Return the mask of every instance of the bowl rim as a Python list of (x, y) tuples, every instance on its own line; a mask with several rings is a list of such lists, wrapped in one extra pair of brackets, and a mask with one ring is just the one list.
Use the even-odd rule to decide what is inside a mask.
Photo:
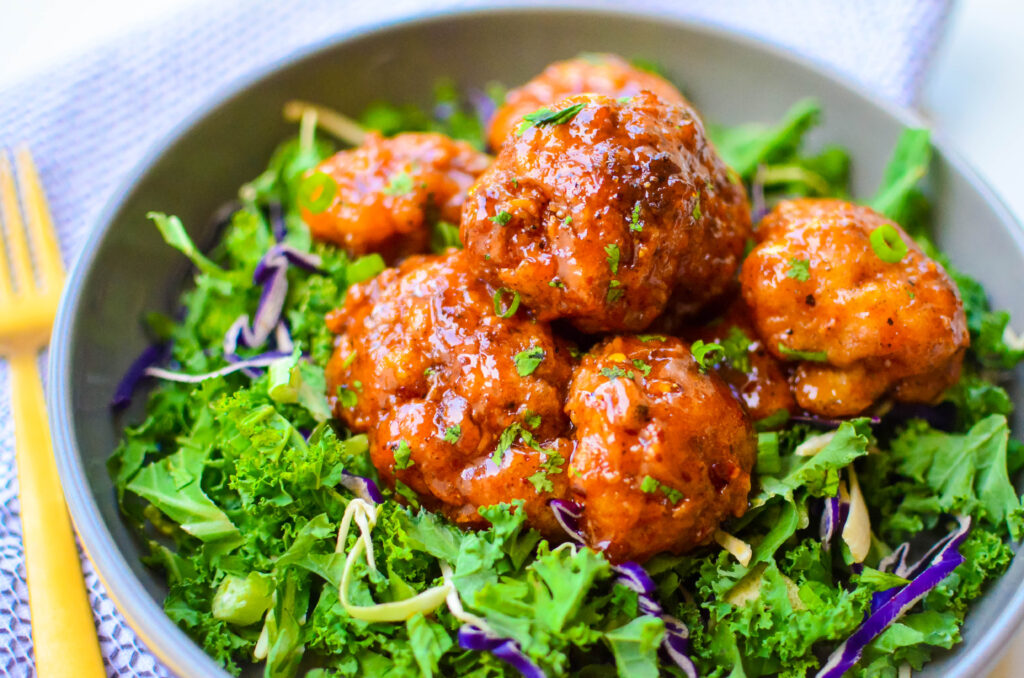
[[(564, 1), (540, 5), (503, 0), (487, 7), (471, 8), (450, 7), (406, 13), (338, 31), (229, 81), (152, 144), (110, 196), (87, 234), (68, 274), (54, 326), (47, 368), (47, 403), (57, 464), (67, 503), (82, 548), (111, 599), (141, 641), (170, 669), (185, 676), (195, 672), (229, 678), (229, 674), (166, 615), (131, 570), (125, 555), (119, 550), (92, 494), (74, 432), (70, 381), (71, 335), (80, 305), (83, 279), (91, 272), (95, 257), (124, 202), (168, 148), (178, 142), (198, 124), (247, 89), (288, 68), (353, 39), (381, 35), (400, 27), (424, 27), (455, 18), (491, 17), (511, 14), (578, 15), (655, 20), (676, 29), (738, 44), (834, 82), (905, 126), (930, 128), (933, 148), (976, 191), (1007, 229), (1020, 250), (1024, 251), (1024, 227), (990, 185), (917, 112), (880, 98), (846, 74), (746, 31), (728, 28), (705, 19), (668, 16), (652, 7), (622, 7), (598, 0)], [(950, 675), (962, 678), (985, 671), (996, 663), (1024, 619), (1024, 585), (1022, 581), (991, 625), (959, 659), (956, 671)]]

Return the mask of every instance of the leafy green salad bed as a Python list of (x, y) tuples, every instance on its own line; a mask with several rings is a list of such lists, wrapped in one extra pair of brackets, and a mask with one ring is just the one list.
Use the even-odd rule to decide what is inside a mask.
[[(194, 285), (181, 295), (181, 316), (147, 316), (155, 345), (133, 368), (132, 382), (150, 365), (149, 376), (210, 375), (187, 382), (163, 380), (150, 392), (144, 421), (127, 429), (109, 463), (124, 514), (150, 546), (149, 565), (163, 570), (169, 584), (165, 613), (231, 673), (260, 662), (265, 676), (556, 676), (834, 676), (892, 676), (906, 666), (917, 670), (937, 652), (955, 645), (970, 602), (1007, 569), (1024, 527), (1023, 505), (1009, 478), (1024, 465), (1024, 445), (1009, 436), (1010, 399), (997, 380), (1024, 357), (1008, 328), (1008, 314), (990, 310), (982, 286), (951, 266), (928, 240), (929, 204), (918, 187), (930, 160), (928, 133), (910, 130), (903, 135), (871, 205), (902, 225), (954, 275), (965, 304), (972, 343), (961, 380), (937, 407), (897, 407), (878, 418), (837, 422), (773, 420), (759, 422), (758, 454), (748, 514), (722, 527), (737, 540), (733, 549), (711, 546), (683, 556), (661, 555), (646, 563), (639, 584), (598, 553), (570, 541), (552, 545), (524, 524), (524, 513), (504, 504), (480, 510), (493, 527), (466, 533), (418, 506), (406, 487), (378, 494), (365, 436), (353, 436), (329, 414), (323, 370), (334, 343), (323, 317), (341, 304), (348, 286), (380, 273), (385, 264), (375, 255), (353, 259), (333, 246), (313, 242), (297, 211), (309, 191), (301, 175), (335, 150), (306, 115), (296, 137), (281, 145), (264, 173), (240, 189), (239, 204), (212, 253), (200, 254), (176, 217), (151, 215), (166, 239), (195, 263)], [(756, 214), (781, 196), (848, 196), (849, 154), (839, 147), (807, 151), (803, 139), (821, 118), (816, 102), (798, 102), (780, 123), (710, 129), (718, 150), (749, 186)], [(406, 130), (436, 130), (483, 145), (482, 123), (449, 85), (442, 85), (433, 116), (411, 107), (376, 104), (362, 116), (363, 125), (390, 134)], [(871, 523), (870, 551), (862, 564), (854, 562), (842, 532), (849, 491), (859, 484)], [(284, 278), (281, 317), (288, 331), (248, 328), (248, 317), (258, 315), (267, 276)], [(443, 223), (436, 227), (435, 248), (457, 245), (457, 231)], [(889, 624), (873, 613), (895, 607), (903, 615)], [(261, 334), (254, 343), (234, 341), (240, 331)], [(745, 565), (733, 554), (748, 548)]]

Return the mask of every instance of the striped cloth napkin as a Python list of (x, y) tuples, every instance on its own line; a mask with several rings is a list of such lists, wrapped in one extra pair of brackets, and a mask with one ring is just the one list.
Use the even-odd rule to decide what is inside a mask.
[[(73, 260), (88, 230), (115, 189), (141, 160), (146, 150), (226, 85), (307, 45), (338, 33), (405, 16), (493, 4), (482, 0), (397, 0), (369, 3), (352, 0), (220, 0), (188, 9), (160, 25), (124, 37), (20, 85), (0, 91), (0, 148), (25, 143), (33, 149), (47, 188), (66, 261)], [(899, 104), (912, 105), (950, 10), (950, 0), (778, 0), (768, 3), (751, 0), (639, 0), (637, 7), (712, 24), (770, 41), (843, 72), (881, 96)], [(29, 614), (21, 542), (9, 391), (5, 364), (0, 362), (0, 674), (25, 677), (34, 674)], [(86, 579), (110, 676), (166, 676), (171, 675), (141, 643), (107, 597), (89, 562), (85, 562)], [(622, 7), (617, 0), (561, 3), (569, 6)], [(550, 6), (537, 0), (502, 4)]]

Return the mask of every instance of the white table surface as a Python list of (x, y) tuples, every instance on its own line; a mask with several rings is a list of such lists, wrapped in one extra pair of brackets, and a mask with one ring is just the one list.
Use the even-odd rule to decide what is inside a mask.
[[(961, 0), (938, 53), (920, 105), (941, 135), (950, 141), (998, 192), (1020, 220), (1024, 222), (1024, 32), (1024, 0)], [(68, 59), (101, 42), (162, 17), (196, 0), (0, 0), (0, 88)], [(991, 678), (1007, 678), (1024, 675), (1024, 635), (1023, 631)]]

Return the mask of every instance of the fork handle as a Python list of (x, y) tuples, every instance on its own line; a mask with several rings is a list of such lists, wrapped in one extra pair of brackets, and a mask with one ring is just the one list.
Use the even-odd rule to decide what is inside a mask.
[(35, 352), (22, 352), (11, 357), (10, 364), (20, 507), (34, 650), (37, 674), (41, 678), (102, 678), (106, 676), (91, 608), (88, 601), (79, 558), (57, 471), (51, 443), (49, 427)]

